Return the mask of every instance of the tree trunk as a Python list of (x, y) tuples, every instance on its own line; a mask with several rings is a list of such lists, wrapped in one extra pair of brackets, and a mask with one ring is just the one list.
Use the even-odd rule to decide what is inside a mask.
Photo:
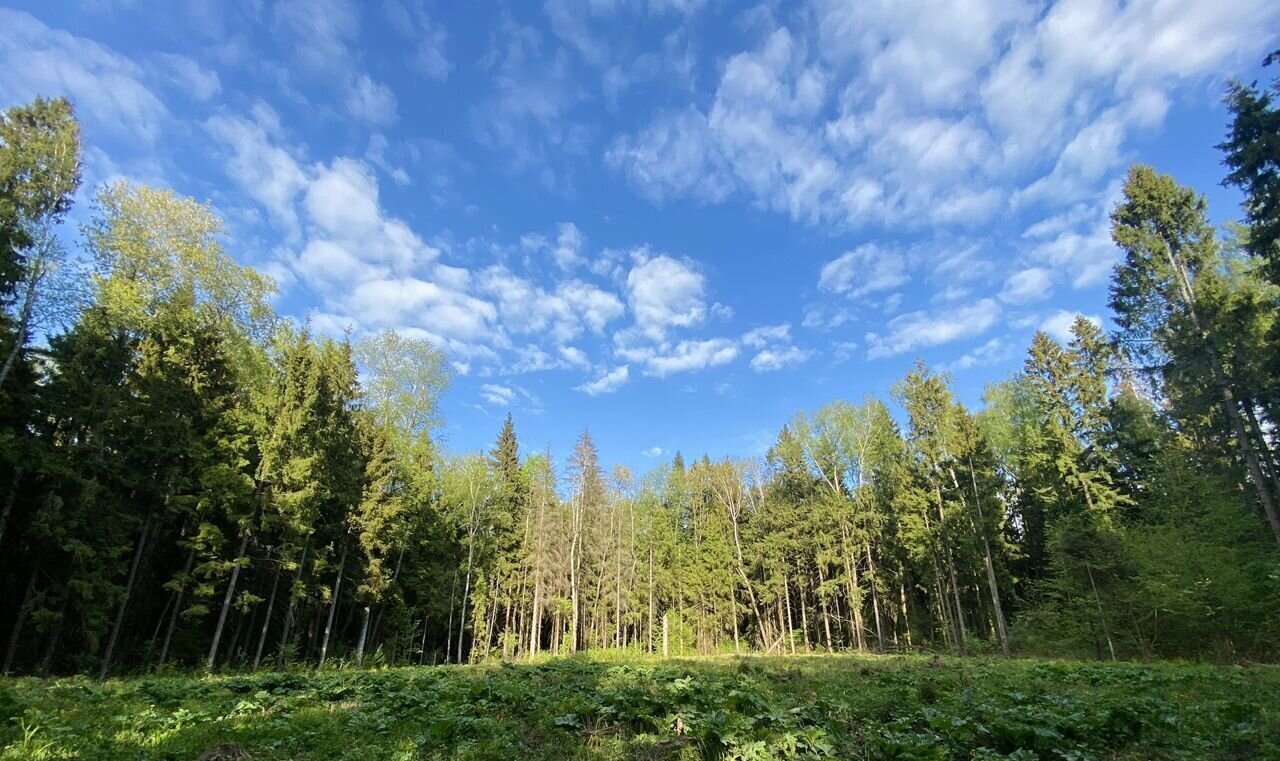
[(456, 596), (457, 571), (455, 568), (452, 578), (449, 601), (450, 605), (448, 618), (448, 622), (446, 628), (446, 645), (444, 655), (444, 662), (448, 662), (452, 654), (453, 621)]
[(1113, 662), (1117, 660), (1115, 649), (1109, 630), (1097, 588), (1094, 579), (1090, 565), (1086, 562), (1085, 566), (1099, 615), (1101, 626), (1109, 649), (1110, 657)]
[(649, 557), (648, 590), (648, 626), (647, 649), (651, 654), (655, 648), (655, 644), (653, 635), (655, 626), (655, 603), (653, 550), (651, 546), (648, 553)]
[(337, 569), (335, 582), (326, 622), (318, 662), (318, 668), (323, 667), (329, 646), (333, 623), (339, 599), (343, 578), (343, 574), (348, 551), (348, 544), (344, 541), (339, 565)]
[(1194, 327), (1205, 343), (1215, 384), (1222, 398), (1223, 410), (1229, 421), (1243, 458), (1247, 466), (1276, 541), (1280, 545), (1280, 517), (1268, 481), (1262, 471), (1259, 458), (1245, 429), (1231, 382), (1226, 375), (1214, 336), (1201, 322), (1197, 312), (1195, 294), (1188, 274), (1171, 246), (1165, 246), (1165, 252), (1171, 266), (1178, 279), (1178, 286)]
[[(23, 305), (17, 331), (15, 332), (13, 345), (6, 357), (3, 367), (0, 367), (0, 387), (2, 387), (25, 343), (34, 307), (36, 290), (40, 281), (43, 277), (43, 272), (32, 272), (27, 284), (23, 299)], [(37, 262), (33, 262), (33, 268), (39, 268), (42, 266)]]
[(362, 617), (359, 635), (356, 648), (356, 662), (358, 667), (362, 665), (366, 643), (370, 622), (371, 606), (365, 605), (362, 611)]
[(195, 550), (194, 544), (190, 549), (183, 570), (183, 581), (175, 593), (174, 606), (168, 624), (158, 661), (158, 666), (163, 666), (167, 659), (167, 655), (180, 613), (186, 585), (186, 579), (189, 575), (194, 562)]
[(664, 612), (662, 622), (662, 654), (664, 659), (669, 657), (669, 635), (668, 612)]
[(263, 652), (268, 632), (277, 591), (281, 568), (277, 565), (265, 611), (263, 622), (260, 633), (253, 662), (253, 668), (256, 672), (259, 666)]
[(905, 584), (899, 581), (899, 599), (901, 612), (903, 623), (903, 633), (906, 644), (908, 648), (912, 648), (911, 635), (911, 623), (905, 590)]
[(825, 594), (821, 589), (825, 584), (825, 576), (820, 563), (817, 567), (819, 582), (817, 595), (821, 606), (826, 648), (829, 653), (833, 651), (833, 645), (830, 622), (829, 606)]
[(467, 608), (471, 583), (474, 543), (474, 538), (469, 543), (468, 557), (463, 594), (460, 604), (460, 609), (457, 648), (457, 663), (463, 663), (462, 656), (465, 629), (468, 616)]
[(1001, 646), (1002, 654), (1007, 658), (1010, 654), (1010, 650), (1006, 623), (1003, 611), (989, 540), (987, 534), (987, 525), (983, 514), (972, 461), (970, 457), (969, 466), (977, 516), (980, 525), (979, 534), (981, 538), (984, 554), (984, 561), (997, 632)]
[(868, 563), (868, 577), (875, 624), (875, 634), (877, 642), (876, 650), (884, 650), (884, 641), (882, 633), (883, 625), (879, 597), (879, 591), (878, 576), (871, 549), (870, 541), (865, 541), (866, 556)]
[(797, 589), (800, 602), (803, 635), (805, 651), (807, 653), (812, 650), (809, 630), (809, 625), (807, 613), (806, 593), (803, 584)]
[(136, 578), (138, 569), (141, 563), (151, 524), (151, 516), (147, 517), (138, 541), (128, 577), (124, 596), (120, 603), (108, 641), (98, 679), (104, 681), (109, 671), (112, 657), (125, 616)]
[(219, 645), (229, 611), (233, 602), (242, 561), (246, 551), (249, 539), (249, 533), (247, 529), (242, 529), (242, 536), (232, 570), (209, 651), (206, 664), (206, 670), (211, 672), (214, 668)]
[(783, 575), (786, 612), (787, 638), (789, 644), (790, 652), (794, 655), (796, 651), (794, 633), (794, 626), (792, 614), (792, 606), (789, 588), (789, 580), (788, 575)]

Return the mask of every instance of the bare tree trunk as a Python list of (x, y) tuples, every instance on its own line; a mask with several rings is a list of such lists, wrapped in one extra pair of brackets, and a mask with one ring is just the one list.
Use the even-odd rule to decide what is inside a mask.
[(905, 641), (908, 648), (912, 648), (911, 635), (911, 623), (905, 590), (905, 584), (899, 581), (899, 599), (901, 612), (903, 623), (903, 632)]
[(541, 577), (536, 571), (531, 613), (529, 624), (529, 643), (528, 652), (530, 660), (539, 653), (541, 634)]
[(360, 629), (356, 650), (356, 663), (358, 667), (362, 665), (370, 622), (371, 610), (371, 606), (365, 605), (362, 610), (362, 617)]
[(460, 604), (456, 663), (463, 664), (462, 653), (466, 623), (468, 615), (467, 608), (471, 583), (474, 543), (474, 536), (469, 543), (468, 557), (463, 594)]
[(653, 550), (651, 546), (648, 553), (649, 557), (648, 590), (648, 636), (647, 641), (648, 645), (647, 650), (652, 653), (655, 648), (655, 644), (653, 635), (655, 626), (655, 603)]
[(825, 575), (819, 562), (817, 569), (819, 583), (817, 595), (821, 606), (825, 638), (826, 648), (828, 652), (833, 652), (833, 644), (830, 623), (830, 618), (828, 602), (822, 588), (825, 583)]
[(1113, 662), (1117, 660), (1114, 644), (1110, 634), (1098, 591), (1096, 586), (1090, 565), (1087, 562), (1085, 565), (1099, 615), (1101, 626), (1109, 649), (1110, 657)]
[(249, 539), (249, 532), (246, 527), (242, 532), (241, 540), (236, 557), (233, 562), (233, 567), (207, 658), (206, 671), (212, 671), (215, 665), (218, 648), (229, 611), (233, 602), (241, 566), (241, 561), (245, 554)]
[(253, 662), (253, 669), (257, 670), (259, 666), (263, 652), (269, 628), (280, 576), (280, 566), (277, 565), (272, 584), (259, 637)]
[(167, 659), (167, 655), (180, 613), (186, 585), (186, 578), (189, 574), (193, 566), (195, 554), (195, 547), (191, 546), (183, 570), (183, 581), (175, 593), (173, 608), (168, 624), (158, 661), (158, 666), (163, 666)]
[[(15, 332), (13, 345), (6, 357), (3, 367), (0, 367), (0, 387), (2, 387), (5, 380), (12, 369), (21, 350), (25, 344), (34, 308), (36, 291), (39, 283), (43, 278), (43, 271), (33, 272), (27, 283), (23, 299), (23, 306), (17, 331)], [(41, 263), (33, 263), (33, 269), (41, 269)]]
[(348, 548), (346, 541), (344, 542), (331, 599), (318, 660), (318, 668), (323, 666), (326, 659), (335, 615), (342, 585), (345, 562), (347, 558)]
[(978, 520), (980, 525), (979, 531), (984, 553), (984, 561), (997, 632), (1001, 646), (1002, 654), (1007, 658), (1010, 654), (1010, 650), (1006, 623), (1003, 611), (990, 545), (987, 534), (987, 528), (981, 505), (981, 501), (976, 483), (972, 459), (970, 457), (969, 466)]
[(664, 659), (669, 657), (669, 635), (668, 612), (664, 612), (662, 619), (662, 653)]
[(802, 624), (805, 652), (808, 653), (812, 650), (809, 630), (809, 624), (807, 614), (807, 607), (805, 590), (802, 583), (798, 588), (798, 595), (800, 600)]
[(105, 680), (109, 671), (112, 657), (125, 616), (145, 547), (150, 529), (152, 519), (148, 515), (136, 546), (135, 553), (127, 580), (125, 593), (118, 608), (99, 673), (99, 680)]
[(864, 542), (868, 565), (868, 577), (875, 624), (876, 646), (877, 650), (883, 650), (884, 645), (882, 616), (879, 601), (879, 591), (878, 576), (871, 549), (870, 542)]
[(791, 654), (795, 654), (796, 651), (794, 633), (794, 626), (792, 614), (792, 607), (789, 586), (789, 575), (783, 574), (786, 612), (787, 637)]
[(450, 606), (446, 631), (446, 646), (444, 654), (444, 659), (447, 664), (452, 653), (453, 622), (456, 594), (457, 570), (455, 569), (452, 578), (450, 593)]

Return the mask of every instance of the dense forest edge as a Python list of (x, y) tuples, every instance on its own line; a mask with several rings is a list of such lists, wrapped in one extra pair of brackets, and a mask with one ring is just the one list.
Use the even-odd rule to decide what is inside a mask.
[(438, 401), (449, 386), (449, 363), (430, 341), (391, 331), (333, 341), (273, 312), (271, 278), (235, 261), (213, 206), (161, 189), (123, 182), (100, 187), (79, 234), (64, 228), (80, 185), (83, 145), (71, 102), (41, 99), (8, 109), (0, 120), (0, 582), (0, 673), (16, 675), (138, 675), (197, 670), (220, 672), (536, 660), (546, 655), (610, 651), (652, 656), (837, 652), (1041, 655), (1110, 661), (1170, 659), (1249, 663), (1280, 655), (1280, 83), (1229, 85), (1224, 182), (1244, 193), (1243, 220), (1215, 229), (1203, 196), (1150, 166), (1132, 166), (1110, 220), (1120, 256), (1110, 287), (1113, 331), (1080, 317), (1065, 344), (1039, 331), (1019, 372), (989, 386), (978, 411), (956, 400), (947, 375), (918, 362), (885, 399), (834, 401), (790, 419), (762, 460), (682, 456), (643, 475), (603, 465), (585, 429), (560, 473), (552, 452), (523, 452), (510, 415), (489, 452), (452, 454), (440, 446)]

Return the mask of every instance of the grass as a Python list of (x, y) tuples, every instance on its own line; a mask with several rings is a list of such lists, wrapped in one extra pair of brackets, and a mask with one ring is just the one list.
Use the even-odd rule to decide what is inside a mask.
[(717, 658), (617, 663), (575, 657), (534, 664), (115, 679), (100, 684), (86, 678), (0, 680), (0, 759), (193, 759), (220, 743), (237, 742), (255, 759), (749, 759), (804, 758), (881, 759), (1280, 759), (1280, 667), (1066, 663), (1040, 660), (932, 659), (921, 656), (814, 656), (785, 658)]

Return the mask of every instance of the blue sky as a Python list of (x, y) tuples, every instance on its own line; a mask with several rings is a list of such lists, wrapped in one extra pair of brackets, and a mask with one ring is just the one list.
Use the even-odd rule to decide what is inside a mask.
[(1107, 237), (1106, 215), (1128, 163), (1146, 161), (1207, 193), (1216, 220), (1235, 217), (1239, 198), (1219, 186), (1225, 79), (1259, 77), (1259, 60), (1276, 45), (1277, 13), (1271, 0), (1173, 0), (937, 3), (866, 0), (739, 4), (709, 0), (548, 0), (544, 3), (317, 0), (67, 0), (0, 7), (0, 106), (63, 93), (74, 99), (86, 133), (88, 186), (125, 177), (212, 201), (228, 222), (227, 250), (278, 279), (278, 309), (333, 335), (393, 328), (437, 341), (456, 368), (444, 434), (455, 451), (489, 446), (510, 409), (525, 448), (565, 452), (588, 425), (607, 460), (643, 469), (680, 449), (687, 455), (758, 455), (792, 414), (832, 399), (884, 395), (917, 356), (951, 371), (962, 399), (977, 404), (983, 386), (1016, 368), (1034, 329), (1062, 333), (1076, 312), (1105, 319), (1108, 270), (1118, 255)]

